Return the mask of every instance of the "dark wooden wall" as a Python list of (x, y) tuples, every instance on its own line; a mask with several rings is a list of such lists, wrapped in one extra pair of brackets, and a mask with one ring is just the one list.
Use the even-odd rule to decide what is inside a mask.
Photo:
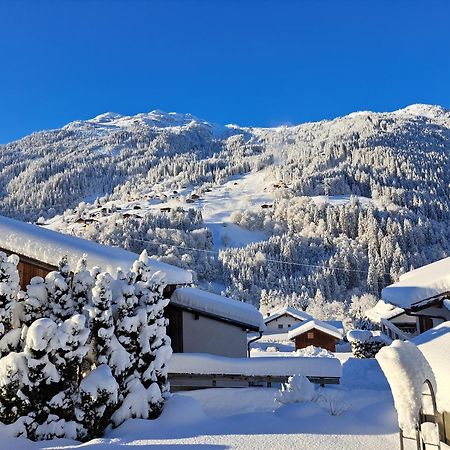
[(182, 309), (169, 303), (169, 304), (165, 309), (165, 317), (169, 320), (169, 324), (167, 328), (167, 335), (171, 338), (171, 342), (172, 348), (174, 353), (183, 353), (183, 313)]
[(319, 330), (313, 329), (300, 335), (295, 338), (295, 343), (296, 349), (301, 349), (312, 345), (316, 347), (320, 347), (332, 352), (336, 351), (336, 338), (325, 333)]
[[(25, 290), (27, 285), (28, 285), (33, 277), (38, 276), (44, 278), (50, 272), (57, 269), (56, 267), (18, 254), (19, 260), (18, 268), (20, 280), (20, 285), (21, 289)], [(0, 248), (0, 251), (2, 251), (8, 255), (9, 255), (13, 252)]]

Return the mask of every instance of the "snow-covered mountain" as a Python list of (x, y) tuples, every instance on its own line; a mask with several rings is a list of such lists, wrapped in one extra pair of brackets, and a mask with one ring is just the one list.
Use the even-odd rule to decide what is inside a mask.
[(254, 128), (213, 124), (190, 115), (157, 111), (134, 116), (106, 113), (89, 120), (72, 122), (60, 129), (38, 132), (20, 140), (0, 147), (0, 211), (4, 214), (28, 220), (45, 217), (48, 226), (136, 250), (145, 246), (164, 260), (196, 271), (200, 280), (247, 300), (284, 301), (304, 305), (336, 300), (340, 302), (354, 294), (377, 291), (404, 271), (447, 255), (450, 251), (449, 196), (450, 111), (432, 105), (412, 105), (390, 113), (358, 112), (337, 119), (288, 127)]

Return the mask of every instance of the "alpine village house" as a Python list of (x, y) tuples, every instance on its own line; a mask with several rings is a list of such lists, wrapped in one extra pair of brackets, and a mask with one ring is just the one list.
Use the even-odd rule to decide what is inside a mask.
[[(265, 327), (262, 316), (252, 305), (190, 287), (192, 283), (192, 274), (188, 271), (151, 259), (151, 268), (153, 272), (160, 271), (164, 273), (167, 284), (163, 295), (171, 300), (166, 310), (166, 316), (169, 320), (167, 332), (171, 339), (174, 353), (206, 353), (231, 357), (245, 357), (247, 353), (247, 332), (262, 333)], [(97, 266), (115, 276), (119, 267), (127, 271), (140, 256), (120, 248), (111, 247), (73, 236), (64, 234), (39, 226), (0, 216), (0, 250), (8, 254), (16, 254), (19, 258), (20, 287), (24, 290), (34, 276), (44, 277), (51, 271), (56, 270), (59, 258), (66, 254), (70, 266), (75, 267), (78, 260), (86, 253), (88, 268)]]

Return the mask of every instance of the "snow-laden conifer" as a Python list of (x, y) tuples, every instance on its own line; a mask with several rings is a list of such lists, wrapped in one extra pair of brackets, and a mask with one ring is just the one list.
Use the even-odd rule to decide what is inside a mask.
[(114, 325), (112, 311), (112, 294), (111, 287), (112, 277), (107, 273), (100, 273), (96, 279), (95, 285), (92, 291), (92, 303), (89, 309), (89, 317), (92, 334), (95, 355), (98, 364), (108, 364), (111, 348), (111, 341), (114, 331)]
[(41, 277), (33, 277), (22, 296), (21, 311), (21, 322), (28, 327), (37, 319), (48, 316), (49, 311), (48, 306), (48, 294), (44, 279)]
[(19, 260), (16, 255), (7, 256), (4, 252), (0, 252), (0, 340), (12, 327), (12, 318), (13, 306), (15, 302), (16, 296), (19, 290), (19, 276), (17, 266)]
[(72, 297), (74, 305), (74, 309), (76, 313), (82, 314), (86, 306), (90, 303), (92, 294), (92, 288), (96, 281), (87, 268), (87, 256), (84, 255), (78, 262), (74, 274), (72, 282)]
[(68, 264), (67, 257), (63, 255), (58, 264), (58, 270), (50, 272), (45, 279), (47, 287), (50, 312), (50, 316), (56, 323), (61, 323), (72, 315), (74, 311), (71, 288), (71, 281), (70, 268)]

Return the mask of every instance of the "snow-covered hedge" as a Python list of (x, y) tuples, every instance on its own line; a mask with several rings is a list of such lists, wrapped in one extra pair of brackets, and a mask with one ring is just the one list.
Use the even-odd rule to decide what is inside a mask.
[(370, 330), (360, 329), (356, 329), (354, 330), (350, 330), (347, 334), (347, 340), (351, 343), (352, 351), (353, 355), (358, 358), (374, 358), (380, 349), (386, 345), (386, 342)]
[(65, 257), (61, 258), (58, 270), (48, 274), (45, 279), (34, 277), (25, 292), (19, 290), (17, 266), (18, 258), (0, 253), (0, 422), (12, 424), (17, 435), (24, 435), (33, 440), (49, 439), (57, 437), (85, 440), (102, 435), (107, 427), (119, 425), (128, 418), (156, 418), (160, 413), (169, 389), (167, 378), (167, 362), (171, 355), (170, 339), (166, 334), (166, 321), (163, 311), (168, 301), (161, 296), (165, 283), (160, 272), (151, 275), (147, 254), (143, 252), (128, 275), (119, 270), (116, 280), (96, 267), (89, 273), (84, 256), (72, 273)]

